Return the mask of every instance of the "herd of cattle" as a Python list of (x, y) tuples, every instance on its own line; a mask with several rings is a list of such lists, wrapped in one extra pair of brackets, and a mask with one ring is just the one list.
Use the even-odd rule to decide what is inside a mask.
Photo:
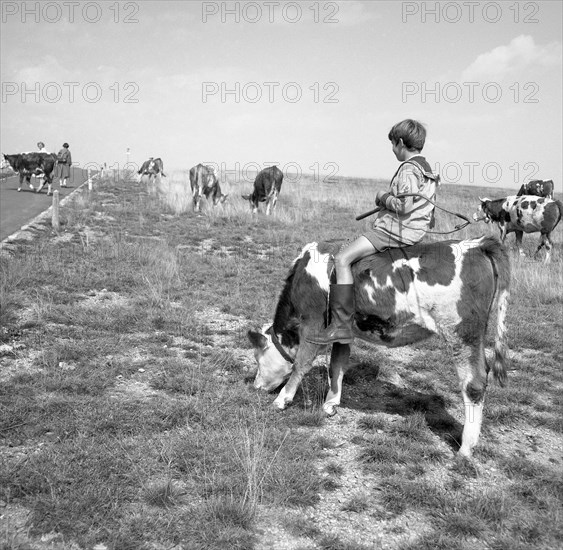
[[(545, 261), (550, 262), (552, 245), (551, 234), (563, 216), (563, 203), (553, 198), (554, 185), (552, 180), (533, 180), (521, 186), (517, 194), (499, 199), (480, 199), (480, 209), (473, 217), (475, 221), (495, 222), (499, 225), (501, 241), (504, 242), (508, 233), (515, 232), (518, 250), (522, 255), (522, 241), (523, 233), (540, 232), (541, 240), (536, 252), (545, 247), (547, 251)], [(47, 183), (47, 195), (51, 194), (53, 172), (57, 162), (56, 154), (38, 152), (2, 155), (2, 168), (9, 166), (19, 175), (19, 192), (25, 179), (32, 191), (31, 176), (42, 177), (43, 181), (35, 191), (40, 192)], [(189, 174), (194, 212), (200, 212), (203, 196), (215, 206), (224, 203), (229, 196), (222, 193), (219, 180), (215, 168), (200, 163), (190, 169)], [(260, 202), (265, 202), (267, 216), (275, 209), (283, 180), (283, 172), (276, 166), (271, 166), (259, 172), (255, 178), (252, 193), (241, 196), (250, 203), (253, 213), (257, 213)], [(147, 176), (150, 182), (160, 176), (165, 176), (162, 159), (151, 157), (143, 163), (138, 172), (139, 177)]]
[[(501, 241), (504, 242), (508, 233), (515, 232), (518, 250), (523, 256), (522, 245), (523, 233), (540, 232), (541, 238), (536, 254), (542, 247), (546, 248), (546, 262), (550, 261), (552, 245), (551, 234), (563, 216), (563, 203), (553, 199), (554, 186), (552, 180), (533, 180), (522, 185), (517, 195), (495, 200), (481, 199), (480, 212), (473, 215), (475, 221), (497, 222), (500, 230)], [(229, 196), (222, 193), (215, 168), (200, 163), (190, 169), (189, 175), (194, 211), (201, 212), (201, 200), (203, 196), (215, 206), (225, 202)], [(259, 202), (266, 202), (266, 215), (270, 214), (276, 205), (283, 181), (283, 172), (276, 166), (271, 166), (259, 172), (255, 179), (252, 193), (241, 197), (250, 202), (253, 213), (257, 213)], [(151, 158), (144, 162), (138, 173), (140, 177), (147, 176), (151, 179), (163, 174), (163, 164), (161, 158)]]
[[(190, 169), (189, 175), (194, 211), (201, 212), (201, 200), (203, 196), (215, 206), (224, 203), (229, 196), (222, 193), (219, 180), (215, 168), (211, 166), (200, 163)], [(255, 178), (252, 194), (241, 196), (250, 202), (253, 213), (257, 213), (260, 202), (266, 202), (266, 214), (269, 215), (275, 208), (283, 181), (283, 173), (276, 165), (261, 170)], [(161, 159), (152, 157), (144, 162), (138, 172), (139, 177), (145, 176), (152, 182), (158, 175), (165, 176), (163, 172), (163, 163)]]

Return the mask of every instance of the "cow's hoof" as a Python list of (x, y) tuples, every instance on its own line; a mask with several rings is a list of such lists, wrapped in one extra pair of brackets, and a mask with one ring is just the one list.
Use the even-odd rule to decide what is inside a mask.
[(462, 445), (459, 450), (457, 454), (458, 459), (463, 461), (464, 460), (471, 461), (472, 457), (472, 453), (471, 449)]
[(333, 405), (325, 405), (327, 404), (323, 405), (323, 409), (326, 415), (330, 417), (336, 415), (337, 411), (337, 407)]
[(21, 188), (19, 188), (18, 187), (17, 192), (21, 192)]
[(286, 408), (286, 404), (275, 400), (273, 403), (273, 406), (275, 410), (280, 411), (284, 411)]

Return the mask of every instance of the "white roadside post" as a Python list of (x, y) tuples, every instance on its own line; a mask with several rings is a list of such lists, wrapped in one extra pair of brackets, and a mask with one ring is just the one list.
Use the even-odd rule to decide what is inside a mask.
[(93, 186), (91, 174), (91, 168), (88, 168), (88, 190), (91, 191)]
[(52, 226), (55, 231), (58, 232), (60, 228), (59, 203), (60, 205), (59, 198), (59, 191), (55, 190), (53, 193), (52, 206)]

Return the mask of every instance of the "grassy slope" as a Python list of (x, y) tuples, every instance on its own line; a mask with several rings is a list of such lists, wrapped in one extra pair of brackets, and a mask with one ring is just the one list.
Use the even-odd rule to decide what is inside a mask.
[[(287, 266), (306, 241), (353, 238), (370, 222), (355, 223), (353, 216), (370, 208), (379, 182), (342, 181), (326, 186), (306, 180), (285, 184), (275, 217), (251, 216), (240, 197), (251, 185), (227, 183), (224, 190), (232, 195), (225, 207), (193, 215), (183, 174), (163, 181), (159, 194), (133, 181), (107, 181), (89, 196), (84, 194), (63, 212), (66, 232), (54, 237), (44, 231), (33, 244), (23, 243), (12, 260), (2, 262), (0, 334), (3, 344), (0, 371), (0, 497), (6, 504), (0, 534), (8, 548), (20, 548), (46, 534), (62, 548), (89, 548), (98, 542), (116, 550), (152, 548), (254, 548), (259, 538), (253, 525), (260, 506), (282, 509), (316, 505), (321, 493), (332, 489), (311, 465), (330, 443), (315, 435), (324, 421), (318, 410), (323, 390), (319, 384), (283, 416), (270, 410), (271, 396), (254, 393), (249, 385), (253, 359), (245, 338), (246, 328), (270, 320)], [(365, 475), (381, 476), (381, 491), (366, 501), (346, 504), (351, 510), (382, 509), (397, 518), (416, 512), (426, 517), (428, 527), (412, 548), (553, 548), (561, 545), (561, 368), (561, 227), (557, 229), (552, 266), (514, 257), (513, 292), (508, 322), (513, 361), (508, 389), (489, 388), (483, 436), (476, 460), (486, 469), (475, 482), (476, 468), (453, 465), (451, 452), (433, 452), (433, 434), (455, 447), (461, 410), (454, 370), (442, 368), (449, 360), (436, 340), (417, 346), (400, 374), (406, 386), (377, 383), (374, 372), (393, 368), (382, 351), (360, 343), (353, 356), (359, 365), (345, 377), (344, 406), (374, 413), (358, 427), (365, 434), (356, 441)], [(440, 204), (470, 216), (480, 195), (494, 195), (490, 190), (444, 185), (439, 194)], [(311, 529), (303, 531), (322, 548), (353, 548)], [(473, 236), (493, 230), (485, 225), (469, 226), (459, 236)], [(457, 222), (439, 212), (437, 230), (447, 230)], [(524, 237), (528, 252), (535, 250), (536, 235)], [(480, 495), (471, 490), (477, 482), (491, 489)], [(438, 486), (424, 476), (432, 472), (441, 476)], [(411, 548), (404, 539), (394, 547)], [(518, 446), (525, 437), (530, 445)]]

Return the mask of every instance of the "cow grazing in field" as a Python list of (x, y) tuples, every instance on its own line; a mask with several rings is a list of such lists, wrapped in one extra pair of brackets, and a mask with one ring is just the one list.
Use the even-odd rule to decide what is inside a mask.
[(193, 208), (195, 212), (200, 212), (201, 206), (201, 199), (203, 195), (208, 200), (212, 199), (214, 207), (215, 206), (226, 201), (228, 195), (222, 194), (219, 182), (215, 170), (212, 166), (207, 166), (200, 163), (190, 169), (189, 175), (193, 201)]
[(57, 159), (55, 154), (40, 152), (29, 152), (31, 153), (8, 154), (3, 156), (2, 167), (9, 166), (19, 174), (19, 181), (18, 192), (21, 191), (23, 180), (25, 179), (30, 189), (34, 190), (34, 187), (31, 183), (31, 176), (34, 175), (38, 177), (42, 175), (43, 179), (35, 191), (40, 192), (45, 184), (47, 184), (47, 195), (51, 195), (52, 178)]
[(276, 166), (271, 166), (260, 171), (256, 177), (254, 183), (253, 193), (249, 195), (242, 195), (242, 199), (249, 200), (253, 213), (258, 212), (258, 206), (260, 202), (266, 202), (266, 215), (269, 215), (275, 208), (282, 184), (283, 180), (283, 172)]
[[(497, 238), (482, 237), (477, 239), (415, 245), (400, 249), (392, 249), (366, 257), (353, 265), (355, 296), (354, 332), (358, 338), (387, 347), (404, 346), (438, 334), (448, 349), (460, 381), (465, 411), (465, 422), (460, 454), (469, 457), (479, 438), (484, 398), (489, 369), (485, 354), (487, 326), (495, 303), (497, 312), (495, 354), (492, 368), (494, 377), (503, 386), (506, 379), (505, 317), (509, 295), (510, 267), (508, 254)], [(313, 335), (326, 325), (328, 294), (332, 271), (330, 251), (316, 243), (307, 244), (291, 267), (278, 302), (272, 326), (266, 331), (247, 331), (259, 366), (253, 386), (268, 391), (273, 390), (289, 377), (273, 404), (282, 411), (292, 400), (303, 377), (310, 369), (315, 357), (323, 347), (307, 342), (308, 335)], [(329, 371), (329, 391), (323, 407), (327, 415), (333, 415), (340, 404), (343, 374), (349, 363), (350, 345), (338, 343), (333, 345)]]
[(138, 172), (140, 178), (146, 175), (148, 176), (149, 182), (154, 181), (159, 174), (163, 177), (167, 177), (166, 176), (163, 171), (163, 161), (159, 158), (155, 158), (151, 157), (151, 158), (145, 161), (142, 165)]
[(541, 232), (541, 239), (535, 255), (545, 246), (546, 250), (545, 264), (550, 262), (552, 245), (551, 233), (558, 224), (563, 215), (563, 205), (561, 201), (529, 195), (513, 196), (492, 200), (487, 198), (481, 199), (480, 210), (473, 215), (474, 221), (496, 222), (499, 226), (501, 241), (504, 242), (508, 233), (515, 232), (517, 247), (520, 255), (524, 255), (522, 244), (523, 233)]
[(527, 183), (522, 184), (516, 196), (531, 195), (548, 198), (553, 198), (554, 189), (554, 185), (552, 180), (533, 180)]

